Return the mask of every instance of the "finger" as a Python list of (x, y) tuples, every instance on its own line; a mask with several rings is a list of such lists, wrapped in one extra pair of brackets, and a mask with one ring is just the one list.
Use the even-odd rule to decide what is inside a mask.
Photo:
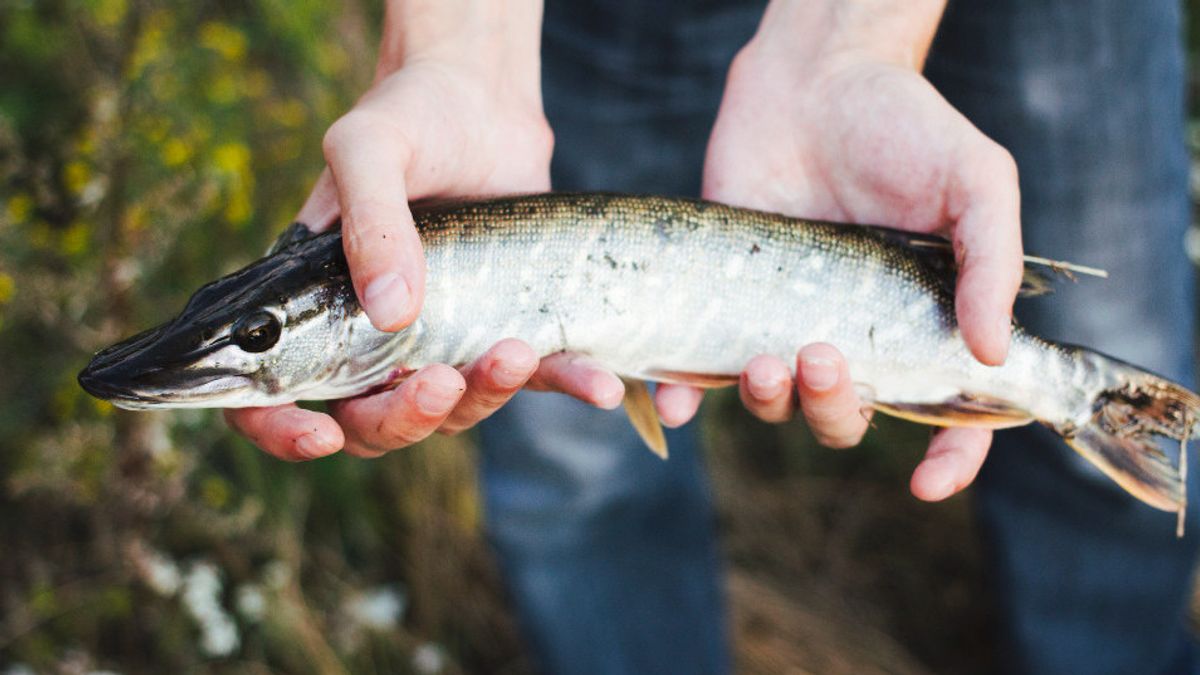
[(305, 203), (301, 208), (296, 217), (296, 221), (302, 223), (312, 232), (322, 232), (328, 229), (334, 223), (339, 213), (339, 206), (336, 188), (331, 171), (328, 167), (323, 170)]
[(701, 389), (685, 385), (664, 383), (659, 385), (655, 392), (655, 406), (661, 421), (667, 428), (676, 428), (686, 423), (694, 417), (703, 399), (704, 393)]
[(972, 153), (961, 162), (953, 203), (958, 211), (952, 236), (958, 269), (956, 300), (956, 314), (965, 341), (977, 359), (988, 365), (999, 365), (1006, 359), (1010, 339), (1012, 308), (1023, 274), (1022, 248), (1020, 226), (1020, 197), (1016, 165), (1007, 151), (989, 141), (985, 149)]
[(537, 371), (529, 382), (529, 388), (562, 392), (572, 396), (586, 403), (604, 409), (614, 409), (620, 405), (624, 395), (624, 385), (617, 376), (589, 357), (569, 352), (563, 352), (544, 357), (541, 361)]
[(508, 339), (499, 342), (473, 364), (465, 373), (466, 392), (440, 429), (446, 433), (455, 433), (471, 427), (489, 416), (508, 401), (534, 373), (538, 365), (538, 357), (529, 346), (519, 340)]
[(325, 136), (323, 147), (337, 189), (343, 221), (343, 243), (356, 293), (374, 326), (381, 330), (397, 330), (412, 322), (419, 312), (424, 290), (425, 269), (422, 248), (407, 201), (405, 174), (409, 152), (403, 136), (369, 111), (352, 111), (333, 124)]
[(844, 448), (854, 446), (860, 441), (868, 426), (868, 421), (863, 412), (863, 405), (853, 386), (845, 360), (835, 348), (828, 344), (818, 343), (802, 348), (797, 360), (797, 387), (802, 411), (816, 439), (823, 445), (834, 448)]
[(340, 401), (332, 405), (331, 409), (334, 417), (342, 426), (346, 434), (346, 451), (357, 456), (376, 457), (391, 450), (411, 445), (429, 436), (445, 421), (461, 398), (465, 389), (463, 377), (458, 371), (448, 366), (438, 364), (424, 367), (394, 390), (377, 395)]
[(790, 420), (794, 412), (794, 399), (791, 373), (786, 363), (777, 357), (769, 355), (759, 355), (750, 360), (740, 377), (739, 386), (739, 393), (742, 403), (752, 414), (766, 422), (777, 423)]
[(301, 461), (327, 456), (342, 448), (345, 442), (342, 430), (332, 418), (324, 414), (299, 408), (290, 404), (285, 406), (233, 409), (228, 409), (223, 412), (229, 426), (272, 456), (288, 461)]
[(940, 430), (934, 435), (924, 458), (914, 471), (910, 486), (913, 495), (924, 501), (940, 501), (962, 490), (974, 480), (987, 454), (992, 438), (992, 430), (971, 428), (949, 428)]

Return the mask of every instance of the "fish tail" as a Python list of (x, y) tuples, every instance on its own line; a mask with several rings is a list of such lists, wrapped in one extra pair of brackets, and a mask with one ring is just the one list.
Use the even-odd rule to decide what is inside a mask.
[[(1091, 401), (1091, 416), (1082, 426), (1055, 426), (1057, 430), (1076, 451), (1137, 498), (1159, 509), (1178, 512), (1181, 532), (1186, 502), (1187, 440), (1192, 437), (1196, 423), (1200, 418), (1200, 396), (1177, 384), (1115, 359), (1095, 354), (1100, 365), (1111, 372), (1111, 386), (1104, 389)], [(1159, 439), (1169, 439), (1179, 443), (1178, 459), (1173, 461), (1159, 444)]]

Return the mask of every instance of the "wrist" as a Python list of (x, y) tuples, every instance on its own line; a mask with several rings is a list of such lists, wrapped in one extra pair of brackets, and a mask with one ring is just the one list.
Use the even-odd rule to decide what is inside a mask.
[(771, 0), (755, 35), (747, 47), (748, 51), (772, 58), (782, 58), (797, 64), (809, 64), (871, 61), (890, 64), (919, 71), (922, 67), (947, 0)]
[(540, 82), (540, 49), (542, 0), (388, 0), (375, 80), (379, 80), (407, 65), (421, 61), (448, 64), (479, 74), (491, 80), (537, 87)]

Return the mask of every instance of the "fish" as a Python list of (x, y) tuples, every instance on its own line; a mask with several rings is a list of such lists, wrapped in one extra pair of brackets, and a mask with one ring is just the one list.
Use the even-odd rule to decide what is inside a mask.
[[(355, 297), (338, 227), (319, 234), (298, 222), (287, 229), (266, 257), (199, 289), (176, 318), (98, 352), (77, 379), (86, 392), (127, 409), (269, 406), (303, 400), (341, 399), (386, 389), (428, 363), (469, 364), (502, 338), (521, 338), (541, 356), (567, 351), (589, 355), (626, 381), (629, 416), (649, 446), (665, 458), (666, 446), (646, 382), (716, 387), (734, 384), (751, 357), (770, 353), (792, 363), (799, 346), (828, 341), (842, 351), (864, 403), (888, 415), (932, 425), (999, 429), (1040, 422), (1136, 498), (1158, 509), (1184, 513), (1187, 445), (1200, 414), (1200, 396), (1178, 384), (1091, 349), (1044, 340), (1015, 325), (1006, 363), (988, 367), (975, 359), (963, 340), (954, 311), (955, 257), (944, 239), (886, 228), (815, 221), (692, 199), (598, 193), (549, 193), (413, 205), (413, 214), (426, 253), (427, 280), (423, 309), (411, 326), (393, 333), (375, 330)], [(1045, 275), (1028, 265), (1026, 290), (1045, 292)], [(1178, 460), (1171, 459), (1170, 442), (1180, 443)]]

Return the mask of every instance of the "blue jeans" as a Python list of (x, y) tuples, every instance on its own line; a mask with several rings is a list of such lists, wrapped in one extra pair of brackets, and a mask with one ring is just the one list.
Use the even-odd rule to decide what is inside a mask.
[[(1021, 169), (1026, 247), (1033, 252), (1109, 268), (1112, 280), (1062, 284), (1054, 297), (1022, 304), (1019, 317), (1036, 333), (1086, 344), (1191, 383), (1193, 302), (1190, 266), (1180, 247), (1188, 219), (1179, 10), (1173, 2), (1103, 3), (1085, 0), (953, 0), (928, 63), (928, 75), (953, 104), (1014, 154)], [(724, 673), (730, 666), (710, 499), (691, 427), (671, 434), (672, 460), (663, 464), (646, 452), (618, 413), (600, 412), (553, 394), (523, 394), (483, 426), (483, 487), (490, 535), (526, 634), (542, 670), (558, 673)], [(1188, 537), (1174, 540), (1172, 517), (1135, 502), (1040, 429), (1001, 434), (975, 489), (998, 608), (998, 653), (1007, 672), (1182, 672), (1195, 666), (1183, 623), (1200, 513), (1191, 513)], [(728, 61), (754, 30), (762, 5), (730, 1), (551, 0), (547, 7), (544, 54), (546, 108), (558, 142), (553, 168), (555, 187), (693, 195), (698, 190), (705, 143), (717, 106)]]
[[(1110, 271), (1110, 280), (1059, 284), (1053, 296), (1018, 302), (1018, 319), (1038, 335), (1088, 345), (1193, 386), (1194, 273), (1182, 247), (1190, 215), (1187, 194), (1188, 161), (1184, 144), (1184, 74), (1180, 8), (1174, 0), (1143, 0), (1134, 4), (1083, 0), (981, 0), (951, 4), (926, 72), (953, 105), (1014, 154), (1020, 169), (1026, 250), (1102, 267)], [(1194, 471), (1191, 477), (1187, 537), (1177, 541), (1172, 534), (1174, 517), (1136, 502), (1043, 429), (1030, 427), (999, 435), (975, 487), (975, 496), (999, 612), (999, 654), (1008, 673), (1152, 673), (1197, 671), (1193, 644), (1183, 623), (1200, 536)]]

